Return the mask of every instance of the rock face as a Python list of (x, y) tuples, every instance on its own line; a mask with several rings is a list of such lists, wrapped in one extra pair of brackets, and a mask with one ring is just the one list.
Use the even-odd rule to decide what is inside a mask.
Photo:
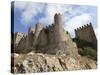
[[(42, 72), (46, 72), (59, 71), (78, 70), (90, 69), (94, 69), (98, 68), (96, 66), (96, 61), (90, 59), (86, 57), (76, 56), (78, 57), (66, 56), (64, 55), (60, 56), (45, 54), (31, 52), (27, 54), (15, 54), (16, 56), (14, 58), (14, 65), (13, 69), (14, 73), (31, 73)], [(13, 58), (14, 53), (12, 56)]]

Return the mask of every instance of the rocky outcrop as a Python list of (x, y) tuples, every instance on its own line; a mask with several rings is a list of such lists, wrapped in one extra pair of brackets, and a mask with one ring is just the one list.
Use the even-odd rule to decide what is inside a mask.
[(78, 70), (91, 69), (95, 69), (97, 68), (96, 61), (95, 61), (91, 59), (86, 57), (76, 56), (77, 57), (62, 55), (58, 56), (56, 55), (52, 55), (39, 53), (29, 52), (31, 53), (24, 54), (12, 54), (12, 56), (13, 58), (13, 55), (15, 55), (14, 58), (14, 67), (12, 67), (12, 68), (15, 74), (16, 73), (29, 73), (44, 72), (48, 72), (59, 71)]

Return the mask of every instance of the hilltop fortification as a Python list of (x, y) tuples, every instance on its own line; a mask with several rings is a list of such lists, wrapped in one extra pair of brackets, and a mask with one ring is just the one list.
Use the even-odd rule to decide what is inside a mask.
[[(38, 22), (35, 27), (29, 27), (28, 32), (25, 34), (18, 32), (17, 31), (14, 35), (14, 39), (11, 40), (15, 42), (12, 42), (12, 47), (14, 43), (14, 49), (13, 47), (11, 48), (15, 51), (13, 52), (12, 50), (11, 59), (11, 72), (14, 73), (21, 73), (46, 72), (58, 71), (73, 70), (91, 69), (96, 69), (97, 67), (97, 49), (93, 48), (93, 47), (95, 43), (95, 46), (97, 42), (96, 37), (93, 30), (92, 25), (91, 23), (77, 29), (75, 29), (76, 38), (72, 39), (69, 33), (70, 32), (65, 31), (62, 24), (62, 18), (61, 14), (57, 13), (59, 14), (55, 14), (54, 19), (54, 24), (48, 25), (46, 27), (42, 27), (44, 26), (42, 23)], [(90, 46), (91, 43), (93, 43), (93, 45)], [(12, 34), (13, 36), (13, 33)]]
[(69, 33), (64, 30), (62, 26), (62, 18), (61, 14), (57, 13), (59, 14), (56, 13), (54, 17), (54, 24), (49, 25), (45, 27), (43, 27), (42, 23), (38, 22), (36, 25), (36, 28), (35, 29), (31, 27), (29, 27), (28, 34), (24, 37), (22, 38), (18, 45), (17, 50), (16, 48), (17, 52), (26, 52), (30, 50), (30, 49), (35, 51), (36, 52), (46, 53), (53, 54), (65, 54), (72, 55), (74, 52), (74, 54), (78, 54), (77, 48), (75, 44), (72, 40)]
[(80, 39), (81, 40), (89, 42), (95, 44), (97, 44), (97, 40), (92, 26), (92, 23), (90, 23), (88, 24), (83, 26), (79, 28), (75, 29), (76, 38)]

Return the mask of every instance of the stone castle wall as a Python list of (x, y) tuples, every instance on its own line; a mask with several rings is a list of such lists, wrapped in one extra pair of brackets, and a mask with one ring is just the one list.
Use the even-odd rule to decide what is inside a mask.
[[(59, 14), (55, 14), (54, 19), (54, 24), (47, 26), (45, 27), (47, 28), (43, 28), (40, 33), (38, 39), (38, 45), (39, 51), (40, 53), (42, 48), (45, 53), (48, 53), (57, 54), (55, 53), (60, 52), (64, 53), (65, 52), (66, 53), (67, 52), (68, 54), (73, 52), (72, 51), (75, 53), (77, 53), (77, 52), (74, 47), (72, 40), (68, 32), (67, 32), (62, 28), (61, 15)], [(71, 51), (67, 51), (67, 48), (69, 48), (69, 50)], [(72, 47), (73, 49), (74, 50), (70, 50)]]
[(14, 34), (14, 38), (13, 36), (14, 40), (14, 44), (13, 42), (14, 46), (14, 53), (17, 48), (18, 50), (18, 46), (20, 42), (23, 38), (25, 35), (23, 33), (17, 32), (15, 33)]
[(46, 27), (45, 31), (47, 35), (49, 45), (50, 44), (51, 44), (55, 42), (55, 39), (54, 34), (55, 36), (54, 31), (54, 24), (51, 24), (53, 25), (48, 25), (50, 26)]
[(97, 41), (93, 28), (91, 23), (88, 24), (77, 29), (75, 29), (76, 38), (80, 38), (78, 39), (82, 40), (92, 43), (96, 44), (97, 42)]
[(43, 27), (42, 23), (38, 22), (36, 25), (34, 36), (33, 46), (36, 46), (37, 45), (37, 41), (40, 33), (43, 28)]
[(16, 32), (14, 35), (14, 40), (16, 45), (19, 44), (20, 41), (23, 37), (25, 35), (19, 32)]
[(68, 32), (65, 31), (62, 26), (62, 18), (60, 14), (55, 14), (54, 19), (54, 24), (50, 25), (45, 28), (44, 29), (42, 23), (40, 23), (40, 22), (36, 24), (36, 28), (35, 29), (33, 28), (29, 28), (28, 33), (28, 35), (22, 39), (21, 40), (17, 48), (18, 51), (19, 49), (19, 52), (26, 52), (31, 49), (34, 50), (31, 48), (35, 48), (35, 52), (41, 52), (45, 53), (56, 54), (60, 52), (63, 53), (72, 54), (70, 53), (74, 54), (72, 53), (76, 54), (79, 52), (77, 51), (76, 50), (76, 49), (73, 44), (73, 42)]
[(48, 43), (48, 38), (44, 29), (43, 30), (42, 29), (40, 33), (37, 41), (37, 46), (36, 44), (37, 48), (44, 48)]
[(33, 45), (34, 37), (35, 29), (33, 27), (29, 27), (28, 33), (27, 42), (28, 46), (32, 47)]

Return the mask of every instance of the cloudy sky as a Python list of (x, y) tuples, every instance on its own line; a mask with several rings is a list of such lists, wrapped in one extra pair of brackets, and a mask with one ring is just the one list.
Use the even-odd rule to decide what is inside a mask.
[(20, 2), (16, 1), (18, 2), (14, 2), (14, 32), (18, 32), (16, 31), (26, 33), (28, 29), (29, 25), (30, 26), (36, 27), (35, 26), (38, 21), (42, 23), (44, 26), (44, 27), (53, 23), (54, 23), (54, 14), (57, 13), (61, 13), (62, 17), (62, 24), (65, 30), (69, 32), (73, 38), (75, 36), (74, 32), (74, 28), (75, 29), (84, 25), (90, 22), (92, 22), (93, 27), (95, 31), (97, 37), (97, 7), (95, 6), (90, 6), (76, 5), (60, 4), (53, 4), (41, 3), (25, 2)]

